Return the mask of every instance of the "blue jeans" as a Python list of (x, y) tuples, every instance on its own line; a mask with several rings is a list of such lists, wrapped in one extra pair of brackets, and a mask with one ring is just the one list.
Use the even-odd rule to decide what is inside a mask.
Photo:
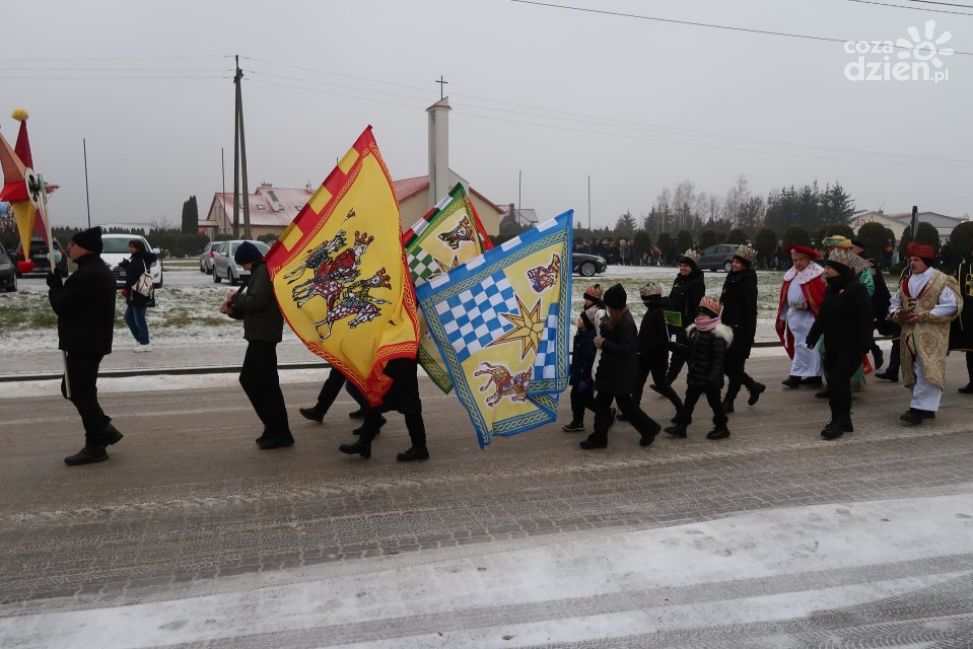
[(124, 317), (126, 323), (130, 329), (136, 341), (140, 344), (144, 345), (149, 344), (149, 332), (146, 320), (146, 306), (139, 307), (128, 304)]

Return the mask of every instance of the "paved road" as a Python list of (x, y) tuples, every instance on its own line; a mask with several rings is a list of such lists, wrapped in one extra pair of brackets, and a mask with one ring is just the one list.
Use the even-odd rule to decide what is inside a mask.
[[(973, 449), (968, 400), (951, 390), (934, 425), (903, 429), (896, 416), (908, 404), (904, 388), (874, 384), (856, 399), (856, 433), (832, 444), (817, 438), (827, 414), (809, 392), (778, 389), (784, 363), (770, 357), (753, 361), (754, 373), (772, 386), (757, 408), (732, 415), (730, 440), (708, 443), (704, 409), (688, 440), (661, 439), (644, 450), (627, 424), (616, 425), (607, 451), (585, 453), (555, 425), (500, 441), (483, 453), (455, 401), (424, 381), (422, 391), (433, 459), (418, 465), (397, 465), (393, 455), (408, 445), (402, 418), (393, 415), (368, 461), (340, 456), (335, 446), (349, 438), (351, 400), (343, 395), (322, 427), (298, 420), (296, 406), (312, 402), (318, 385), (285, 385), (297, 445), (289, 450), (259, 452), (251, 441), (260, 431), (237, 387), (102, 396), (126, 438), (103, 464), (69, 470), (59, 459), (79, 446), (78, 422), (70, 406), (54, 396), (0, 401), (0, 494), (0, 647), (540, 647), (968, 647), (973, 640)], [(667, 403), (652, 396), (644, 404), (661, 420), (669, 415)], [(951, 376), (962, 375), (961, 359), (951, 359)]]

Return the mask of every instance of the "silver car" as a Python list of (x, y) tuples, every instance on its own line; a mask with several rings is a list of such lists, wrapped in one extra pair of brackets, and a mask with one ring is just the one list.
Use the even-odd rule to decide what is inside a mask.
[(201, 273), (209, 274), (213, 274), (213, 260), (215, 256), (215, 249), (220, 242), (212, 241), (207, 243), (199, 257), (199, 267)]
[[(219, 241), (213, 259), (213, 275), (214, 283), (219, 283), (225, 278), (231, 285), (235, 285), (242, 280), (249, 278), (249, 271), (245, 270), (234, 261), (234, 256), (237, 249), (244, 240)], [(269, 251), (269, 246), (263, 242), (250, 240), (256, 246), (263, 256)]]

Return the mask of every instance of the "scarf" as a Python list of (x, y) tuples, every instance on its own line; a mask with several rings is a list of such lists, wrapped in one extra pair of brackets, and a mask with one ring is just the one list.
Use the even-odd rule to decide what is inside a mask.
[(721, 324), (721, 318), (717, 315), (716, 317), (708, 318), (698, 317), (694, 322), (695, 328), (701, 331), (709, 332), (715, 329), (719, 325)]

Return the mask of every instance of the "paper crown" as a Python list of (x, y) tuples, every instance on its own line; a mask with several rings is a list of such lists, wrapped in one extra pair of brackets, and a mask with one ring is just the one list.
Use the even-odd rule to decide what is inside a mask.
[(722, 307), (718, 299), (710, 296), (704, 296), (699, 303), (699, 309), (705, 309), (718, 316), (721, 313)]
[(735, 257), (738, 257), (752, 264), (757, 258), (757, 251), (746, 243), (738, 247), (734, 254)]
[(681, 260), (687, 260), (691, 261), (693, 265), (698, 265), (700, 258), (700, 253), (690, 248), (685, 251), (681, 256)]
[(839, 264), (857, 272), (859, 272), (864, 269), (860, 262), (868, 263), (864, 259), (847, 248), (835, 248), (829, 253), (826, 264)]
[(853, 246), (851, 240), (844, 236), (838, 235), (834, 235), (824, 238), (822, 241), (822, 245), (827, 248), (849, 249)]
[(653, 296), (658, 296), (662, 294), (662, 285), (657, 282), (649, 282), (639, 288), (640, 296), (644, 299)]

